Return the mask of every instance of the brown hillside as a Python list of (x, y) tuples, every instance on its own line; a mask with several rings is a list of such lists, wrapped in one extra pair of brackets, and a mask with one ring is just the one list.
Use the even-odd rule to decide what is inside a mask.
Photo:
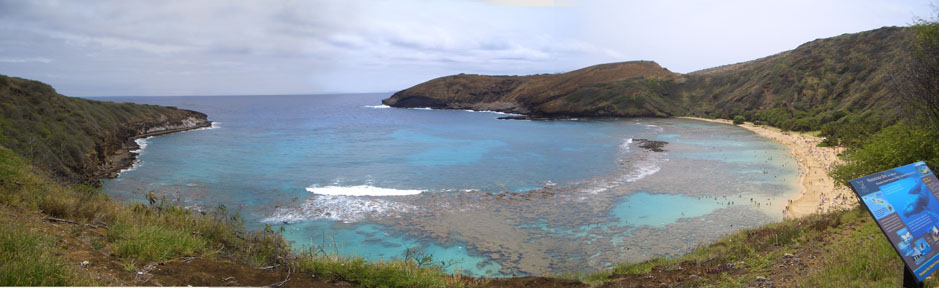
[(390, 98), (382, 102), (387, 105), (397, 107), (426, 107), (446, 109), (463, 109), (492, 110), (527, 114), (532, 112), (532, 107), (571, 93), (584, 86), (600, 83), (620, 81), (637, 77), (674, 78), (679, 76), (649, 60), (596, 65), (562, 74), (545, 74), (526, 76), (490, 76), (462, 74), (438, 78), (396, 93)]

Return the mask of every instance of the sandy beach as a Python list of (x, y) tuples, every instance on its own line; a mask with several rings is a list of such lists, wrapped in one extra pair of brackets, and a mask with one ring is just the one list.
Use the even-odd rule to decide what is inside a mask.
[[(822, 140), (820, 137), (793, 132), (785, 132), (775, 127), (763, 126), (756, 126), (751, 123), (736, 125), (762, 136), (776, 141), (790, 148), (790, 152), (800, 165), (799, 184), (802, 188), (800, 193), (789, 199), (785, 211), (788, 217), (798, 218), (807, 215), (851, 208), (858, 204), (850, 189), (844, 186), (836, 187), (833, 179), (828, 175), (828, 171), (841, 161), (837, 155), (844, 149), (840, 147), (817, 147)], [(731, 120), (698, 118), (692, 117), (681, 117), (684, 118), (733, 125)]]

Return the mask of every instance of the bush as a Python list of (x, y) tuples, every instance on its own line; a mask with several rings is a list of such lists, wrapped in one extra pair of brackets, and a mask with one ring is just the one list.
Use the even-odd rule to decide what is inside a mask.
[(836, 167), (831, 174), (836, 181), (842, 184), (846, 184), (852, 179), (866, 175), (919, 161), (925, 161), (930, 168), (935, 169), (939, 163), (939, 142), (934, 140), (939, 138), (939, 132), (927, 127), (916, 127), (902, 122), (882, 130), (874, 135), (861, 147), (847, 153), (845, 164)]
[(733, 124), (737, 125), (742, 124), (746, 121), (745, 117), (741, 115), (738, 115), (733, 118)]

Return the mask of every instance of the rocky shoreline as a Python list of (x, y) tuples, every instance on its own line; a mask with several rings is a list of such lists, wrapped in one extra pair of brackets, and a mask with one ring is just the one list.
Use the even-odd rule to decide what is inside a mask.
[(192, 130), (211, 127), (212, 121), (207, 120), (204, 114), (200, 113), (202, 117), (195, 117), (191, 116), (180, 120), (177, 124), (159, 125), (139, 129), (135, 129), (138, 134), (129, 137), (123, 142), (120, 148), (116, 150), (113, 154), (109, 155), (103, 171), (100, 178), (112, 179), (117, 177), (121, 171), (132, 167), (137, 159), (138, 154), (130, 152), (141, 148), (136, 141), (138, 139)]

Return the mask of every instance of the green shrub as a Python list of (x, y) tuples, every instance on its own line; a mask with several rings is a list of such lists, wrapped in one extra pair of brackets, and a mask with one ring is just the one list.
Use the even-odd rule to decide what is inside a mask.
[(852, 179), (877, 172), (919, 161), (925, 161), (931, 168), (935, 169), (939, 163), (939, 140), (939, 132), (929, 128), (912, 126), (905, 123), (899, 123), (882, 130), (874, 135), (864, 144), (860, 147), (847, 152), (845, 164), (835, 167), (831, 174), (838, 183), (845, 184)]
[(744, 123), (746, 119), (745, 117), (741, 115), (738, 115), (733, 118), (733, 124), (738, 125), (742, 124)]

